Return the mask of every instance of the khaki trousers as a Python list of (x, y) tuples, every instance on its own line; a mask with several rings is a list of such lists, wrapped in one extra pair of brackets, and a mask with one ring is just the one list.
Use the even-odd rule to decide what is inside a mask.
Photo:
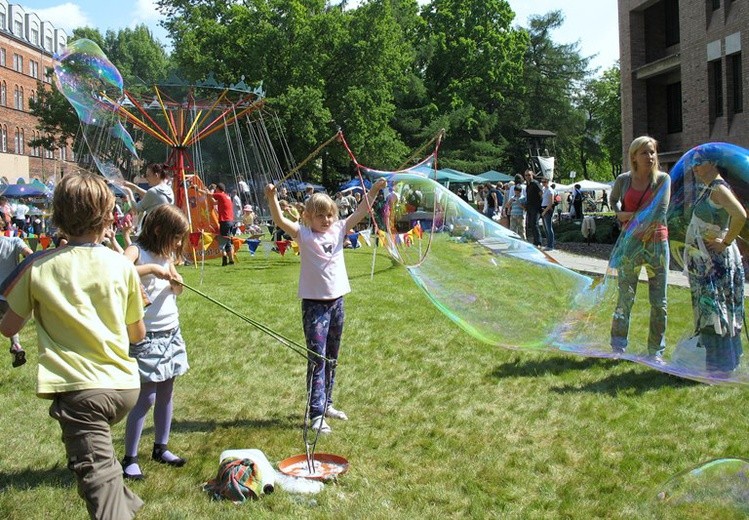
[(79, 494), (85, 501), (90, 518), (105, 520), (130, 520), (143, 505), (142, 500), (124, 485), (122, 468), (117, 460), (113, 446), (110, 427), (123, 419), (137, 401), (139, 390), (92, 389), (55, 394), (49, 412), (50, 416), (59, 422), (62, 430), (62, 439), (65, 445), (69, 468), (76, 476)]

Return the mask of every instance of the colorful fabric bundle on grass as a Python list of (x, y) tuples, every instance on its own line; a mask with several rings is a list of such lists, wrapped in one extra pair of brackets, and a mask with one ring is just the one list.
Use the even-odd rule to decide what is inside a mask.
[(260, 469), (253, 461), (247, 458), (242, 459), (234, 458), (226, 458), (220, 462), (218, 473), (216, 478), (204, 484), (203, 489), (212, 495), (213, 500), (228, 499), (235, 503), (241, 503), (249, 499), (256, 499), (262, 494)]

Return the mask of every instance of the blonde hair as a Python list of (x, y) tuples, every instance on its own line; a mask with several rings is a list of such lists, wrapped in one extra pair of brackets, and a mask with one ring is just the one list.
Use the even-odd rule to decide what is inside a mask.
[(640, 136), (635, 138), (630, 145), (628, 154), (630, 165), (630, 171), (636, 171), (636, 163), (634, 159), (635, 155), (643, 148), (651, 143), (656, 151), (654, 162), (650, 174), (651, 182), (654, 182), (658, 171), (660, 170), (659, 161), (657, 152), (658, 146), (658, 142), (653, 138), (649, 136)]
[(115, 196), (101, 176), (88, 172), (65, 175), (55, 189), (52, 202), (53, 215), (52, 221), (66, 236), (79, 236), (95, 232), (100, 233), (114, 222), (114, 216)]
[(338, 220), (338, 211), (336, 203), (329, 195), (322, 193), (313, 193), (305, 203), (302, 217), (302, 221), (305, 225), (309, 225), (313, 216), (320, 214), (333, 214), (334, 216), (333, 221)]

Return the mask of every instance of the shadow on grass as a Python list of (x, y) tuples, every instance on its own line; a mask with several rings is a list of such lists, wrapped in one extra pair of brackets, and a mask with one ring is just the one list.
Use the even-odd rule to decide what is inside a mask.
[(614, 366), (618, 363), (612, 360), (597, 358), (584, 358), (565, 356), (553, 357), (540, 360), (523, 360), (506, 363), (496, 368), (491, 372), (491, 376), (495, 378), (518, 377), (535, 377), (541, 375), (558, 375), (571, 370), (587, 370), (596, 367), (610, 368)]
[(72, 487), (75, 483), (72, 473), (64, 466), (57, 464), (51, 468), (41, 469), (26, 469), (13, 472), (0, 472), (0, 492), (4, 491), (8, 488), (12, 487), (16, 489), (25, 489), (54, 486), (55, 487)]
[(561, 394), (580, 392), (590, 392), (615, 396), (619, 394), (638, 395), (668, 386), (677, 388), (701, 385), (701, 383), (653, 370), (633, 371), (617, 374), (611, 374), (602, 379), (581, 385), (566, 385), (550, 389), (552, 391)]
[[(233, 420), (231, 421), (197, 420), (173, 421), (172, 426), (172, 431), (185, 433), (194, 432), (208, 432), (220, 429), (246, 428), (261, 429), (286, 429), (290, 428), (301, 427), (303, 419), (300, 415), (291, 415), (284, 417)], [(152, 427), (144, 429), (144, 434), (154, 431)]]

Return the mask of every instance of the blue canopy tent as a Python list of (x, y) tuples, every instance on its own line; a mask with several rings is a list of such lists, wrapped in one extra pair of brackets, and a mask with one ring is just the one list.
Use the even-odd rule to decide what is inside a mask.
[(418, 166), (407, 170), (409, 172), (418, 174), (429, 178), (435, 180), (441, 184), (445, 184), (449, 188), (450, 184), (471, 183), (476, 182), (475, 176), (471, 175), (455, 170), (447, 168), (436, 170), (427, 166)]
[(35, 184), (12, 184), (4, 187), (0, 193), (8, 198), (37, 197), (48, 197), (52, 192), (45, 186), (39, 186)]
[(285, 181), (279, 186), (286, 187), (289, 192), (294, 193), (304, 193), (306, 187), (309, 185), (313, 187), (315, 192), (321, 192), (325, 193), (327, 191), (325, 187), (321, 185), (312, 184), (306, 182), (293, 179), (289, 179)]
[[(339, 186), (339, 191), (345, 191), (352, 190), (355, 192), (359, 192), (363, 194), (362, 183), (358, 178), (354, 178)], [(364, 185), (367, 190), (371, 188), (371, 183), (368, 179), (364, 179)]]
[(476, 176), (480, 180), (492, 182), (509, 182), (514, 180), (514, 177), (504, 173), (498, 172), (494, 170), (489, 170)]

